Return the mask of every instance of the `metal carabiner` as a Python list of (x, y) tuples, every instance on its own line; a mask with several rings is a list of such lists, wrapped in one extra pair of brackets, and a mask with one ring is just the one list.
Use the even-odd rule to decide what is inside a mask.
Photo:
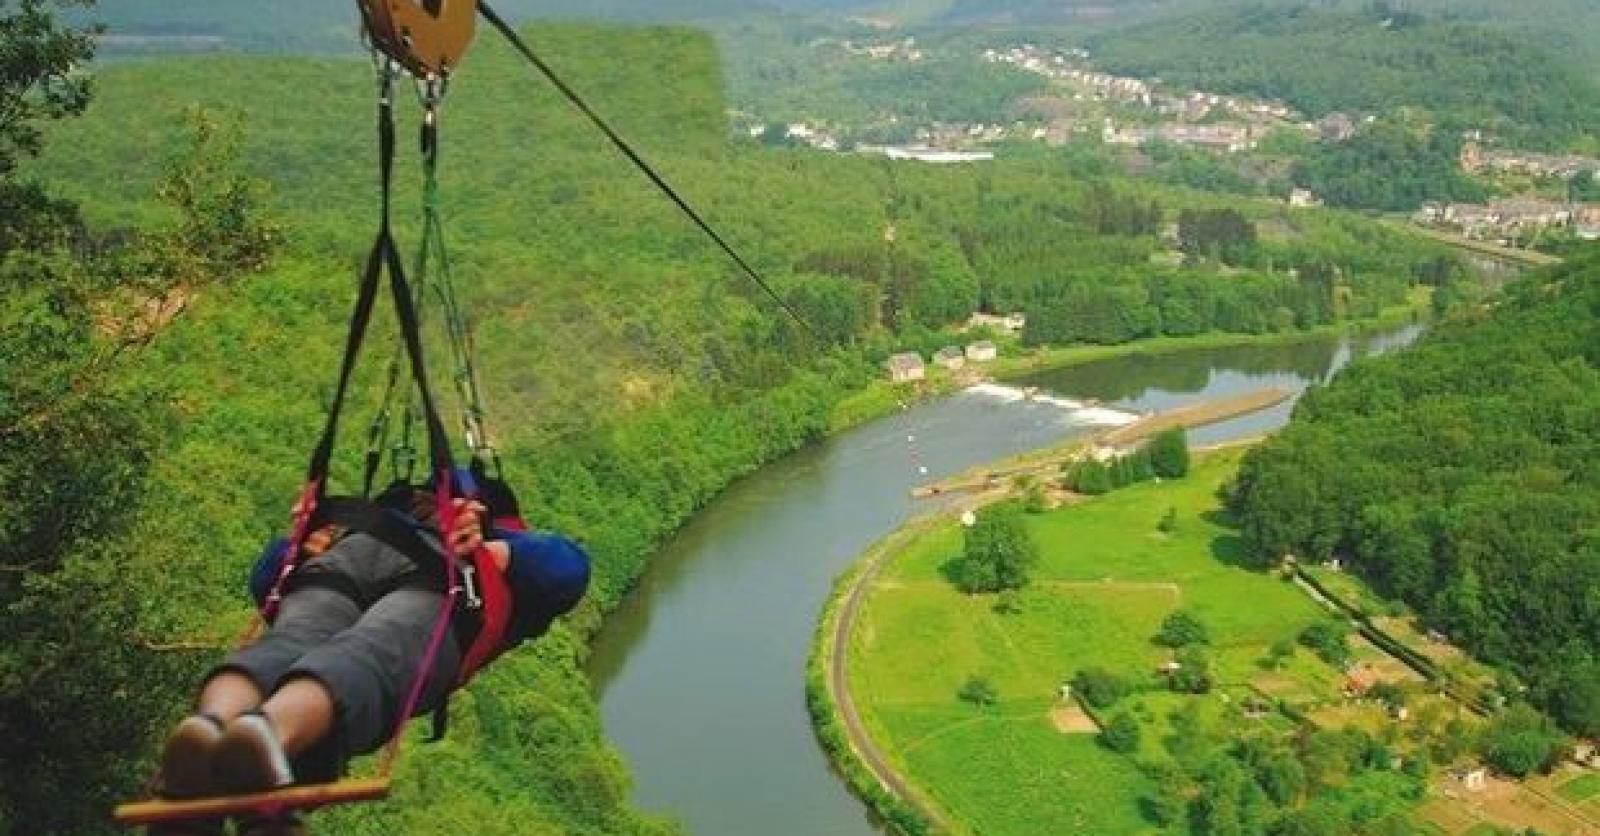
[(465, 602), (468, 609), (476, 611), (483, 608), (483, 600), (479, 594), (476, 579), (476, 568), (469, 564), (465, 564), (458, 567), (458, 573), (462, 582), (461, 587), (465, 595)]

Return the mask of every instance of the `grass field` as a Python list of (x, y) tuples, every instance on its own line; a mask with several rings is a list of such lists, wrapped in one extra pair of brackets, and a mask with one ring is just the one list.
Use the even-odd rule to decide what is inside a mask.
[(1600, 796), (1600, 774), (1594, 773), (1589, 773), (1561, 784), (1556, 792), (1563, 798), (1574, 803), (1582, 802), (1594, 797)]
[[(1115, 710), (1132, 712), (1144, 727), (1139, 757), (1164, 759), (1169, 714), (1196, 699), (1220, 723), (1248, 685), (1275, 686), (1292, 698), (1325, 699), (1337, 692), (1340, 674), (1301, 651), (1280, 671), (1267, 672), (1259, 664), (1269, 645), (1323, 616), (1317, 606), (1291, 585), (1239, 566), (1240, 540), (1218, 517), (1217, 487), (1234, 471), (1241, 453), (1235, 449), (1201, 457), (1187, 480), (1141, 484), (1083, 504), (1026, 518), (1042, 556), (1014, 614), (996, 613), (993, 596), (963, 596), (945, 580), (941, 567), (961, 550), (962, 534), (956, 521), (932, 528), (905, 548), (872, 586), (847, 658), (855, 699), (874, 738), (909, 778), (966, 827), (987, 834), (1155, 832), (1158, 828), (1142, 813), (1140, 800), (1153, 789), (1132, 758), (1103, 749), (1092, 734), (1062, 734), (1049, 721), (1061, 683), (1086, 666), (1101, 666), (1154, 686), (1156, 666), (1171, 655), (1150, 641), (1162, 620), (1180, 606), (1194, 612), (1210, 628), (1212, 665), (1219, 682), (1233, 685), (1201, 698), (1150, 690), (1128, 697)], [(970, 676), (985, 677), (999, 696), (996, 705), (980, 708), (958, 701), (957, 691)], [(1159, 533), (1156, 525), (1169, 508), (1176, 509), (1178, 525), (1171, 535)], [(1287, 724), (1275, 715), (1258, 722)]]

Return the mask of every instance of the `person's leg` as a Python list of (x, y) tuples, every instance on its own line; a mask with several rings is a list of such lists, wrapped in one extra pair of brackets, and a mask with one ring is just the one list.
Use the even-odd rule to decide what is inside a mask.
[(287, 594), (271, 627), (254, 643), (237, 651), (205, 681), (197, 701), (197, 710), (226, 724), (241, 714), (258, 708), (296, 661), (340, 632), (354, 625), (361, 616), (360, 606), (344, 593), (313, 585)]
[(163, 748), (159, 781), (163, 796), (178, 798), (201, 797), (228, 789), (216, 784), (212, 759), (229, 723), (262, 705), (266, 690), (276, 685), (279, 679), (306, 651), (355, 623), (360, 618), (360, 608), (346, 596), (325, 588), (306, 588), (287, 595), (276, 621), (258, 642), (240, 650), (206, 679), (196, 700), (197, 713), (181, 721), (168, 736)]
[[(354, 626), (307, 653), (287, 673), (280, 688), (262, 706), (290, 755), (299, 754), (331, 733), (338, 737), (343, 751), (356, 755), (377, 749), (393, 734), (399, 721), (398, 715), (421, 667), (440, 617), (444, 596), (435, 590), (403, 589), (388, 594), (372, 605)], [(448, 624), (416, 711), (428, 711), (442, 702), (455, 680), (460, 664), (459, 649)]]

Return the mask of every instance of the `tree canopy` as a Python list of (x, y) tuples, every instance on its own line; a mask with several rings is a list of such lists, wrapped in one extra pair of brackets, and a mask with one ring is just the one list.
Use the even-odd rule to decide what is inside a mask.
[(1312, 562), (1342, 555), (1384, 593), (1402, 599), (1420, 611), (1429, 623), (1482, 658), (1509, 665), (1531, 684), (1535, 698), (1574, 731), (1596, 732), (1592, 679), (1600, 640), (1600, 608), (1590, 592), (1600, 586), (1600, 546), (1592, 535), (1600, 519), (1600, 309), (1600, 259), (1591, 254), (1516, 283), (1488, 310), (1440, 326), (1409, 351), (1356, 364), (1327, 387), (1308, 394), (1287, 429), (1247, 457), (1229, 498), (1255, 561), (1265, 566), (1287, 553)]
[(952, 566), (952, 578), (959, 589), (971, 593), (996, 592), (1023, 588), (1028, 582), (1027, 569), (1038, 560), (1038, 548), (1027, 528), (1022, 509), (1016, 503), (1006, 503), (980, 511), (976, 524), (965, 530), (964, 553)]

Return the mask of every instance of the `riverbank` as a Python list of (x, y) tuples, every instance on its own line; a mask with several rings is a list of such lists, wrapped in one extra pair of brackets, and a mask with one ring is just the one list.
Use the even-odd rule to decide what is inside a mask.
[(1309, 329), (1266, 334), (1212, 332), (1188, 337), (1154, 337), (1118, 345), (1083, 345), (1021, 349), (1021, 353), (1002, 357), (981, 367), (979, 375), (955, 373), (930, 365), (927, 379), (919, 384), (896, 384), (880, 379), (837, 403), (831, 416), (829, 433), (837, 433), (892, 413), (909, 402), (950, 394), (976, 382), (1011, 380), (1097, 362), (1128, 357), (1158, 357), (1198, 350), (1280, 345), (1344, 335), (1357, 335), (1390, 329), (1423, 320), (1429, 312), (1430, 290), (1418, 287), (1404, 304), (1392, 306), (1367, 319), (1333, 323)]
[[(1155, 623), (1184, 598), (1165, 589), (1171, 580), (1126, 567), (1112, 582), (1112, 566), (1076, 571), (1059, 567), (1055, 538), (1038, 536), (1038, 525), (1054, 515), (1028, 517), (1045, 557), (1034, 586), (1023, 592), (1022, 615), (1002, 615), (991, 610), (987, 596), (962, 596), (941, 578), (939, 565), (960, 547), (958, 518), (964, 510), (1006, 498), (1004, 489), (919, 518), (875, 544), (840, 582), (819, 627), (808, 678), (808, 697), (820, 737), (855, 791), (882, 814), (918, 815), (903, 832), (1030, 832), (1128, 832), (1139, 827), (1138, 797), (1150, 788), (1138, 773), (1096, 744), (1091, 734), (1063, 734), (1053, 725), (1058, 706), (1051, 697), (1078, 657), (1121, 658), (1119, 670), (1143, 669), (1150, 651), (1083, 647), (1107, 636), (1126, 637), (1128, 631), (1113, 628), (1119, 611), (1126, 608), (1153, 633)], [(1212, 533), (1203, 518), (1214, 480), (1209, 470), (1197, 478), (1119, 493), (1119, 499), (1164, 489), (1164, 497), (1181, 490), (1185, 535), (1199, 547)], [(1047, 788), (1021, 774), (1030, 770), (1069, 770), (1078, 786), (1095, 786), (1093, 804), (1079, 804), (1054, 818)], [(965, 705), (954, 698), (962, 679), (980, 675), (994, 685), (999, 701), (988, 709)], [(988, 746), (997, 739), (1026, 753), (1031, 763), (1012, 763)], [(957, 778), (960, 764), (985, 763), (982, 781)], [(1206, 455), (1212, 469), (1232, 467), (1240, 451)], [(1097, 535), (1101, 550), (1116, 549), (1107, 539), (1125, 525), (1121, 519)], [(999, 804), (1018, 808), (973, 818), (974, 810)], [(1051, 598), (1071, 596), (1071, 618)], [(1152, 529), (1161, 512), (1151, 508), (1142, 530)], [(1038, 628), (1010, 629), (1040, 619)], [(1300, 604), (1291, 593), (1287, 606)]]

